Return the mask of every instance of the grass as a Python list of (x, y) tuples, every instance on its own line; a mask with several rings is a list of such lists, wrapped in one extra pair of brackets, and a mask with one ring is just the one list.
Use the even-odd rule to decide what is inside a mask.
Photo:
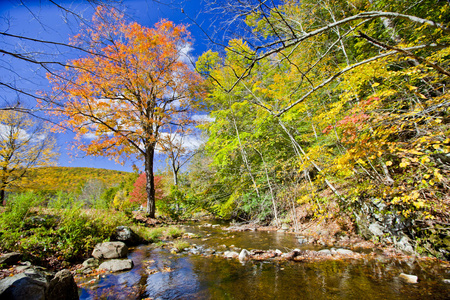
[(132, 221), (121, 212), (98, 210), (84, 210), (76, 201), (62, 208), (44, 208), (38, 204), (45, 202), (34, 193), (26, 193), (9, 197), (5, 210), (0, 216), (0, 237), (2, 241), (0, 251), (19, 251), (24, 255), (24, 259), (50, 266), (61, 264), (65, 261), (75, 261), (87, 256), (96, 244), (108, 240), (118, 225), (130, 225)]
[(188, 242), (180, 240), (176, 240), (172, 243), (174, 250), (175, 248), (176, 252), (180, 252), (184, 250), (185, 248), (189, 248), (190, 246), (190, 244)]
[(61, 194), (50, 200), (33, 193), (26, 193), (10, 196), (0, 215), (0, 252), (8, 252), (17, 251), (23, 253), (24, 259), (42, 265), (55, 268), (67, 265), (71, 262), (77, 262), (89, 256), (92, 250), (96, 244), (109, 240), (118, 225), (130, 226), (133, 231), (146, 241), (156, 243), (162, 240), (179, 238), (184, 234), (184, 230), (175, 226), (152, 228), (143, 227), (133, 223), (132, 219), (123, 212), (107, 209), (83, 209), (83, 203), (66, 194)]

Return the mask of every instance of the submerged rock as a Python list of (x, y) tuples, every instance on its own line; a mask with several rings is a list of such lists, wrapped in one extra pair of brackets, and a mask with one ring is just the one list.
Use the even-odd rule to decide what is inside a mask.
[(98, 244), (96, 245), (94, 250), (93, 251), (92, 256), (98, 259), (102, 259), (102, 258), (106, 259), (119, 258), (125, 257), (128, 253), (128, 249), (124, 242), (106, 242), (104, 243)]
[(98, 270), (104, 270), (108, 271), (115, 272), (132, 269), (134, 265), (132, 260), (128, 259), (114, 259), (103, 262), (99, 267)]
[(406, 283), (410, 283), (414, 284), (418, 282), (418, 276), (402, 273), (399, 276), (399, 278), (406, 282)]

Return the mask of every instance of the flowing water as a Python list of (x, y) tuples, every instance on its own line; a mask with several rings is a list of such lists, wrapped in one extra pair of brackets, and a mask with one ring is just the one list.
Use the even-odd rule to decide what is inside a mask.
[[(228, 232), (218, 228), (207, 228), (196, 225), (186, 225), (186, 232), (200, 234), (201, 238), (187, 240), (196, 246), (188, 252), (171, 253), (170, 248), (156, 248), (152, 245), (135, 247), (128, 256), (135, 264), (133, 269), (127, 272), (100, 275), (94, 278), (86, 277), (83, 282), (80, 299), (246, 299), (315, 299), (450, 299), (450, 283), (445, 283), (444, 279), (450, 279), (449, 269), (442, 262), (392, 258), (376, 255), (366, 259), (351, 259), (308, 262), (276, 261), (248, 261), (242, 264), (236, 259), (227, 259), (216, 253), (227, 250), (252, 249), (278, 249), (285, 252), (298, 248), (317, 250), (307, 245), (300, 246), (294, 235), (285, 233), (257, 231), (251, 232)], [(398, 277), (400, 273), (414, 274), (420, 278), (418, 284), (407, 284)]]

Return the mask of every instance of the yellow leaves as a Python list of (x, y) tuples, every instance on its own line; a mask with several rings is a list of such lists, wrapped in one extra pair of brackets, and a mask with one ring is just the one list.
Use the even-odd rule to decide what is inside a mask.
[(386, 166), (391, 166), (393, 164), (392, 161), (388, 161), (384, 164), (386, 164)]
[(429, 157), (428, 156), (424, 156), (420, 158), (420, 160), (422, 164), (427, 163), (431, 161)]
[(408, 166), (409, 165), (411, 164), (407, 161), (405, 160), (401, 160), (403, 161), (398, 165), (402, 168), (404, 168)]
[(444, 178), (444, 177), (441, 173), (440, 175), (439, 169), (435, 168), (433, 172), (434, 179), (438, 181), (438, 182), (442, 182)]

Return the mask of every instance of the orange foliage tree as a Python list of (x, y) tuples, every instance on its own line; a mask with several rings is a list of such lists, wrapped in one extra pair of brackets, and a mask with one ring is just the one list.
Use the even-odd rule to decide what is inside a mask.
[(171, 21), (163, 20), (150, 29), (135, 22), (127, 22), (119, 12), (99, 7), (94, 14), (91, 26), (82, 30), (72, 41), (77, 44), (88, 44), (90, 51), (86, 57), (70, 61), (64, 71), (56, 75), (49, 74), (48, 77), (53, 87), (50, 104), (58, 116), (67, 117), (62, 123), (76, 132), (79, 143), (79, 148), (89, 155), (107, 156), (121, 162), (133, 155), (143, 158), (146, 176), (147, 212), (149, 217), (155, 217), (155, 191), (153, 165), (156, 145), (163, 143), (163, 135), (175, 126), (185, 126), (191, 122), (189, 115), (193, 108), (195, 99), (202, 98), (201, 77), (189, 67), (186, 61), (186, 50), (190, 44), (190, 34), (183, 25), (174, 25)]
[[(141, 173), (139, 177), (138, 177), (133, 185), (134, 187), (133, 191), (130, 194), (130, 199), (128, 199), (132, 202), (135, 202), (145, 206), (147, 201), (146, 184), (147, 180), (146, 179), (146, 175), (145, 173)], [(155, 199), (160, 201), (163, 197), (163, 191), (161, 187), (162, 183), (161, 181), (162, 177), (163, 176), (155, 176), (154, 178), (155, 194)]]

